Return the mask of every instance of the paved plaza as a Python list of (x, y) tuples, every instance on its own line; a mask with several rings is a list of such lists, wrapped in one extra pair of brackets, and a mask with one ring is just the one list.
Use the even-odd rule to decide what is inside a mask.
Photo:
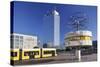
[(63, 52), (59, 54), (57, 55), (59, 56), (47, 58), (34, 59), (21, 61), (17, 62), (19, 61), (15, 62), (15, 65), (30, 65), (43, 64), (48, 64), (61, 63), (68, 63), (81, 62), (86, 62), (93, 61), (97, 61), (97, 54), (95, 54), (85, 55), (81, 56), (81, 61), (78, 61), (78, 57), (77, 59), (74, 54)]

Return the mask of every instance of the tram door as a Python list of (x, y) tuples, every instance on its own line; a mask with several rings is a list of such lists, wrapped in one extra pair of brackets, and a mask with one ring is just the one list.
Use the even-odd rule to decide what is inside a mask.
[(53, 57), (54, 55), (55, 57), (55, 51), (51, 51)]
[(34, 59), (34, 52), (32, 51), (30, 51), (29, 54), (30, 59)]
[(22, 49), (20, 49), (19, 52), (19, 60), (22, 60)]

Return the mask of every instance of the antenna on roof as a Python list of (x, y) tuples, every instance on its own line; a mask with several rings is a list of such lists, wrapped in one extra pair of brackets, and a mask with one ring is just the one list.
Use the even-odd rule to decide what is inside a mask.
[(78, 31), (79, 30), (86, 29), (87, 25), (86, 27), (87, 23), (86, 25), (88, 19), (87, 15), (84, 13), (80, 12), (76, 12), (74, 15), (70, 16), (70, 19), (69, 17), (70, 24), (73, 28), (74, 29)]

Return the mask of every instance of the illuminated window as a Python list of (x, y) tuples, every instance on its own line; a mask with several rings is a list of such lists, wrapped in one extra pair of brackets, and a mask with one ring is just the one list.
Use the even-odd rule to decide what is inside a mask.
[(86, 37), (86, 40), (91, 40), (91, 37)]
[(81, 40), (85, 40), (85, 37), (83, 36), (80, 37)]

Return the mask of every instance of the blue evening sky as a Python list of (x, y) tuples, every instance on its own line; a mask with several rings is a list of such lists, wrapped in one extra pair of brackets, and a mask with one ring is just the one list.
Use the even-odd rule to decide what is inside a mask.
[[(43, 42), (48, 35), (49, 34), (45, 34), (44, 36), (43, 32), (46, 32), (43, 29), (44, 25), (43, 24), (44, 21), (43, 20), (44, 15), (49, 11), (52, 11), (54, 8), (55, 6), (57, 10), (60, 14), (61, 19), (60, 20), (60, 40), (62, 44), (64, 42), (64, 38), (65, 34), (71, 31), (72, 31), (72, 30), (68, 24), (69, 20), (68, 20), (71, 15), (73, 15), (73, 13), (78, 12), (84, 12), (89, 18), (89, 22), (87, 23), (88, 29), (88, 30), (92, 31), (93, 35), (93, 40), (97, 40), (97, 7), (95, 6), (86, 6), (78, 5), (58, 4), (43, 3), (39, 3), (27, 2), (15, 1), (14, 4), (14, 17), (13, 15), (14, 20), (13, 25), (14, 23), (14, 28), (13, 32), (25, 34), (29, 35), (38, 36), (39, 39), (41, 39), (39, 40)], [(50, 24), (49, 22), (48, 24)]]

